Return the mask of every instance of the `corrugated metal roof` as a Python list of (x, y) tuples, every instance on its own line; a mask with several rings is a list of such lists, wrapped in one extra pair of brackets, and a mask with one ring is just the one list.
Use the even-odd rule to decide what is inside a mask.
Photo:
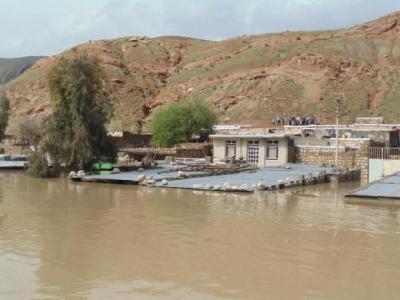
[(392, 175), (363, 187), (345, 196), (350, 197), (374, 198), (385, 198), (400, 199), (400, 172), (399, 172)]

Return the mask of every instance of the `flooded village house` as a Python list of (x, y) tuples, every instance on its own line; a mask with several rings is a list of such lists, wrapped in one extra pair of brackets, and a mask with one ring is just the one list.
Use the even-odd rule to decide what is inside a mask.
[[(209, 137), (213, 144), (213, 159), (214, 163), (238, 160), (244, 160), (260, 167), (283, 166), (291, 162), (315, 165), (336, 165), (336, 125), (319, 125), (311, 124), (309, 125), (285, 126), (279, 129), (257, 128), (246, 125), (220, 125), (215, 127), (215, 133)], [(383, 118), (358, 118), (355, 124), (339, 125), (338, 140), (338, 167), (348, 169), (359, 169), (362, 185), (391, 174), (400, 170), (400, 124), (385, 124)]]
[(216, 163), (231, 160), (245, 160), (250, 163), (256, 164), (260, 167), (279, 166), (289, 163), (289, 136), (282, 131), (276, 131), (264, 128), (253, 128), (249, 126), (231, 126), (215, 126), (215, 134), (209, 136), (213, 144), (213, 161)]
[[(342, 125), (338, 125), (338, 166), (344, 168), (359, 168), (361, 171), (361, 183), (364, 184), (392, 174), (400, 170), (400, 134), (400, 124), (385, 124), (383, 118), (379, 117), (373, 117), (369, 118), (358, 118), (354, 124)], [(306, 126), (284, 126), (285, 132), (290, 135), (293, 140), (295, 152), (295, 161), (299, 162), (315, 164), (335, 164), (336, 138), (336, 125), (308, 125)]]

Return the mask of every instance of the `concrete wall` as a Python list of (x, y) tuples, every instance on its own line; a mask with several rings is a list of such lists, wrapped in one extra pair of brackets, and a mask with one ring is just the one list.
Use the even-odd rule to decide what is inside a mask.
[[(367, 184), (369, 177), (368, 158), (369, 140), (361, 141), (358, 149), (352, 149), (351, 151), (347, 151), (343, 150), (339, 152), (338, 161), (339, 167), (344, 168), (356, 168), (360, 169), (361, 173), (361, 184)], [(318, 165), (326, 164), (327, 165), (335, 165), (335, 148), (328, 148), (314, 147), (310, 147), (295, 147), (295, 162)]]
[(222, 160), (225, 159), (225, 140), (223, 139), (213, 139), (213, 158), (218, 160)]
[(247, 159), (247, 140), (243, 139), (237, 139), (236, 142), (237, 143), (236, 152), (238, 157), (236, 158), (240, 158)]
[(370, 159), (369, 162), (369, 182), (371, 182), (382, 179), (384, 177), (389, 176), (395, 173), (400, 171), (400, 160), (394, 160), (374, 159)]
[(7, 144), (0, 144), (0, 148), (4, 149), (4, 153), (16, 155), (24, 155), (28, 154), (29, 151), (28, 147), (24, 146), (15, 146)]
[(261, 141), (260, 139), (259, 156), (259, 161), (258, 165), (261, 167), (264, 167), (265, 165), (266, 149), (267, 141), (263, 139)]

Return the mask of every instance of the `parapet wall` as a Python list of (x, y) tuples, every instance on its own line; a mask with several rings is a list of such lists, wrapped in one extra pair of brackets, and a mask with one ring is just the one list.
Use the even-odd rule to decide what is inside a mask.
[[(340, 168), (351, 168), (360, 169), (360, 180), (363, 185), (368, 183), (368, 166), (369, 162), (368, 158), (369, 140), (360, 141), (358, 148), (347, 149), (341, 148), (338, 157), (338, 163)], [(335, 147), (330, 147), (306, 146), (304, 147), (295, 147), (295, 162), (316, 165), (335, 165)]]

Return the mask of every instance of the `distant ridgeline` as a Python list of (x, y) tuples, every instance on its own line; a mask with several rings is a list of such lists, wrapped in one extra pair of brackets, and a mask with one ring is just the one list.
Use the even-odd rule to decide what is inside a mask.
[(36, 57), (9, 58), (0, 58), (0, 85), (4, 84), (18, 77), (28, 69), (38, 60), (43, 57), (34, 56)]

